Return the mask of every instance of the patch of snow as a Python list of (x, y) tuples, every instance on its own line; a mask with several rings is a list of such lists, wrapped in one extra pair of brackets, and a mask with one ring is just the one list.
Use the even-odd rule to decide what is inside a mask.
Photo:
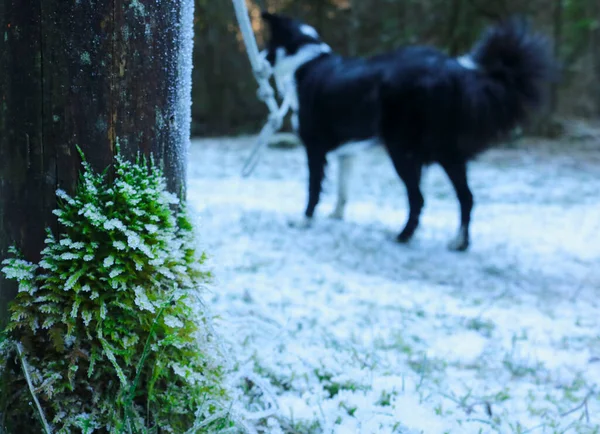
[(255, 378), (236, 385), (237, 404), (260, 416), (251, 421), (264, 432), (341, 433), (482, 433), (553, 432), (589, 433), (600, 427), (600, 336), (599, 264), (600, 260), (600, 160), (595, 149), (577, 151), (570, 142), (568, 156), (547, 146), (490, 151), (471, 164), (469, 176), (475, 199), (470, 250), (463, 254), (448, 252), (445, 246), (458, 227), (458, 205), (445, 175), (435, 165), (426, 171), (422, 185), (426, 204), (415, 240), (405, 247), (392, 241), (407, 217), (405, 192), (384, 152), (378, 148), (357, 156), (344, 221), (326, 219), (336, 201), (336, 159), (331, 160), (321, 204), (310, 229), (295, 229), (287, 223), (301, 215), (306, 201), (306, 164), (303, 149), (267, 149), (253, 176), (241, 178), (241, 168), (252, 146), (252, 137), (199, 140), (191, 146), (188, 179), (188, 200), (200, 223), (201, 247), (208, 252), (215, 277), (210, 298), (221, 336), (225, 336), (237, 375)]

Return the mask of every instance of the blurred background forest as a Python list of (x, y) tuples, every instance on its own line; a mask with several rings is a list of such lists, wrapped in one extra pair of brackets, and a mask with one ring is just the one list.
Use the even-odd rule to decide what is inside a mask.
[[(550, 36), (554, 51), (561, 64), (561, 79), (550, 94), (549, 111), (559, 118), (600, 119), (600, 0), (247, 0), (258, 43), (261, 48), (265, 32), (260, 19), (260, 9), (292, 15), (314, 26), (329, 45), (337, 52), (347, 55), (370, 55), (409, 43), (432, 44), (454, 55), (467, 51), (485, 26), (511, 14), (521, 14), (530, 18), (534, 27)], [(193, 112), (192, 135), (199, 136), (233, 135), (258, 131), (265, 121), (267, 109), (256, 97), (257, 88), (245, 50), (231, 0), (196, 0), (194, 69), (193, 76)]]

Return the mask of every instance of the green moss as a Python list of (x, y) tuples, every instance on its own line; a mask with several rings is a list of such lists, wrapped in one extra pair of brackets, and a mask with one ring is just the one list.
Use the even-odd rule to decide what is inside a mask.
[(58, 190), (59, 206), (55, 213), (60, 224), (60, 235), (48, 233), (41, 260), (36, 264), (24, 261), (13, 248), (14, 257), (3, 261), (5, 276), (18, 281), (19, 293), (11, 308), (11, 321), (0, 341), (0, 371), (1, 376), (0, 421), (7, 432), (33, 432), (32, 426), (39, 425), (20, 363), (14, 350), (18, 341), (22, 345), (34, 387), (43, 412), (56, 433), (171, 432), (182, 433), (195, 426), (192, 432), (212, 432), (232, 425), (227, 416), (226, 392), (222, 385), (222, 360), (210, 328), (210, 319), (197, 299), (198, 291), (210, 276), (202, 268), (204, 256), (197, 253), (192, 226), (183, 203), (167, 192), (161, 171), (151, 162), (139, 159), (135, 164), (117, 156), (111, 181), (103, 174), (95, 174), (85, 162), (80, 184), (74, 196)]

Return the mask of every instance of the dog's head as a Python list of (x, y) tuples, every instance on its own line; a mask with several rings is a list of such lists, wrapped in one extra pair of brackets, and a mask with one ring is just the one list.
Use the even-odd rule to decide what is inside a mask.
[(270, 29), (270, 37), (267, 43), (265, 52), (267, 61), (271, 64), (276, 74), (282, 76), (293, 74), (301, 65), (323, 53), (331, 51), (330, 47), (322, 42), (317, 31), (313, 27), (294, 19), (285, 16), (263, 12), (262, 17)]

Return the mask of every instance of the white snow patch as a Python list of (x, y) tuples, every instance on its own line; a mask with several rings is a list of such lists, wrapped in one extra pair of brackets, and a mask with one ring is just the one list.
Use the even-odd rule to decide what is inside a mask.
[(446, 251), (446, 243), (456, 232), (459, 211), (452, 189), (442, 171), (434, 165), (424, 173), (423, 188), (426, 203), (420, 227), (413, 242), (405, 247), (391, 241), (406, 219), (405, 191), (383, 150), (373, 148), (356, 160), (344, 222), (326, 219), (336, 200), (336, 159), (331, 159), (322, 199), (311, 228), (301, 230), (288, 227), (288, 219), (300, 215), (305, 205), (307, 172), (304, 149), (283, 150), (267, 149), (254, 174), (245, 180), (240, 173), (254, 138), (208, 139), (193, 143), (188, 178), (188, 199), (201, 221), (202, 248), (210, 254), (215, 280), (210, 301), (233, 358), (260, 383), (249, 390), (247, 381), (236, 386), (237, 403), (264, 417), (252, 421), (264, 432), (343, 433), (439, 433), (592, 432), (600, 426), (598, 387), (600, 380), (600, 302), (598, 298), (600, 250), (600, 152), (579, 150), (574, 143), (556, 145), (568, 153), (549, 152), (549, 143), (527, 148), (489, 151), (470, 166), (470, 180), (476, 203), (471, 231), (472, 249), (462, 255)]

